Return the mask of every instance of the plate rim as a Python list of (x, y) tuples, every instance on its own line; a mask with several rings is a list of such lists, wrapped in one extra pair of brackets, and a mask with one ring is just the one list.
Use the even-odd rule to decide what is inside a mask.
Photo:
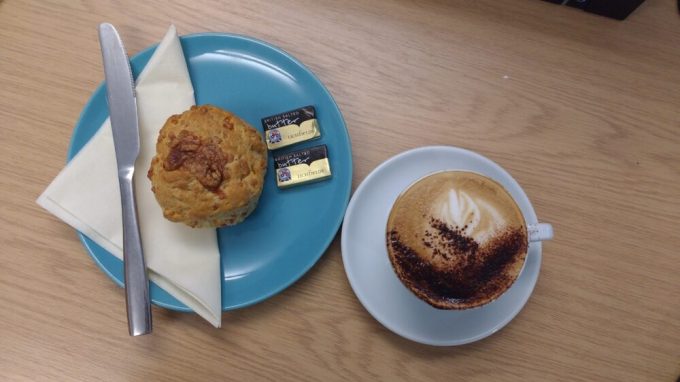
[(406, 331), (402, 330), (380, 318), (376, 314), (376, 310), (372, 305), (365, 302), (365, 297), (358, 286), (358, 282), (348, 269), (348, 250), (350, 246), (345, 230), (347, 223), (353, 216), (357, 198), (365, 192), (368, 182), (400, 158), (424, 152), (441, 150), (453, 152), (459, 155), (470, 155), (501, 171), (527, 200), (529, 216), (524, 216), (529, 224), (538, 220), (533, 205), (524, 190), (509, 172), (497, 163), (483, 155), (471, 150), (456, 146), (438, 145), (430, 145), (410, 149), (396, 154), (382, 162), (376, 167), (364, 178), (355, 191), (346, 209), (341, 236), (341, 251), (344, 270), (349, 283), (355, 295), (364, 308), (373, 318), (390, 331), (406, 339), (422, 344), (441, 347), (448, 346), (459, 346), (475, 342), (488, 337), (502, 329), (512, 321), (526, 305), (534, 290), (539, 278), (542, 261), (542, 242), (530, 243), (537, 248), (538, 258), (537, 269), (531, 280), (529, 288), (522, 298), (501, 322), (480, 334), (460, 340), (432, 340), (415, 336)]
[[(271, 43), (243, 34), (219, 32), (200, 32), (178, 36), (180, 43), (203, 38), (234, 39), (257, 45), (263, 48), (271, 50), (284, 57), (308, 75), (320, 88), (337, 112), (349, 153), (347, 158), (348, 180), (344, 192), (343, 202), (344, 208), (334, 224), (335, 229), (326, 241), (321, 252), (310, 257), (310, 262), (300, 269), (300, 271), (292, 275), (288, 281), (253, 299), (229, 306), (221, 306), (222, 312), (244, 308), (266, 300), (282, 292), (302, 278), (321, 258), (325, 254), (340, 230), (351, 196), (353, 173), (352, 143), (345, 119), (339, 106), (326, 86), (312, 70), (285, 50)], [(77, 119), (71, 134), (67, 151), (67, 164), (79, 151), (74, 150), (76, 134), (82, 129), (83, 119), (87, 111), (92, 108), (97, 94), (104, 91), (105, 82), (101, 81), (90, 94)], [(119, 287), (124, 287), (124, 282), (116, 277), (102, 262), (94, 253), (88, 237), (79, 231), (75, 230), (81, 243), (89, 256), (103, 273)], [(183, 304), (178, 305), (152, 299), (154, 305), (167, 309), (180, 312), (193, 313), (192, 309)], [(159, 43), (155, 43), (137, 52), (129, 58), (131, 62), (138, 57), (153, 51), (158, 47)], [(220, 287), (224, 286), (224, 278), (220, 277)], [(108, 116), (108, 109), (105, 114)]]

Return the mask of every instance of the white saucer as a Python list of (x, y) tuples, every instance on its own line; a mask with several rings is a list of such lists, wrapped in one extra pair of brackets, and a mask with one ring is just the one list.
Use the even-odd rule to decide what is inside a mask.
[(381, 164), (368, 175), (355, 192), (348, 206), (344, 220), (341, 241), (343, 261), (350, 284), (358, 298), (372, 316), (390, 330), (408, 339), (425, 344), (441, 346), (461, 345), (482, 339), (500, 330), (514, 318), (527, 302), (537, 281), (541, 262), (541, 242), (530, 243), (526, 264), (520, 276), (511, 288), (494, 302), (479, 308), (462, 311), (438, 310), (417, 298), (399, 281), (390, 264), (385, 246), (385, 227), (391, 207), (400, 192), (416, 180), (430, 173), (445, 170), (467, 170), (477, 172), (493, 178), (504, 186), (516, 200), (523, 213), (528, 224), (537, 223), (537, 218), (529, 199), (516, 181), (496, 163), (478, 154), (464, 149), (444, 146), (430, 146), (411, 150), (393, 157)]

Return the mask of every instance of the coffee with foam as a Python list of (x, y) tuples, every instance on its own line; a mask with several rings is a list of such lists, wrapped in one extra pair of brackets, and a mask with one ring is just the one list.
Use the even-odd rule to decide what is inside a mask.
[(401, 281), (419, 297), (437, 308), (446, 309), (464, 309), (482, 305), (494, 300), (509, 288), (518, 276), (525, 260), (528, 243), (526, 225), (521, 211), (509, 193), (499, 184), (491, 179), (476, 173), (461, 171), (446, 171), (430, 175), (414, 183), (396, 199), (389, 217), (387, 227), (387, 246), (390, 260)]

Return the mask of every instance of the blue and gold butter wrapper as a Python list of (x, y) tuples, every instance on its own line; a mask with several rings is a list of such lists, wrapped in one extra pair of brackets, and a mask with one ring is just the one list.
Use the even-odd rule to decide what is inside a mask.
[(332, 176), (331, 171), (326, 144), (313, 147), (273, 157), (274, 161), (277, 186), (283, 188), (323, 180)]
[(314, 106), (306, 106), (301, 108), (268, 117), (262, 119), (262, 123), (264, 130), (266, 143), (269, 150), (273, 150), (288, 146), (293, 144), (318, 138), (321, 136)]

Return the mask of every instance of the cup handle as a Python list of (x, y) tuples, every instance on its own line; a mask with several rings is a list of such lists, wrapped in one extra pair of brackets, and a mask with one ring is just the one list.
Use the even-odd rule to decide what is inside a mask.
[(529, 242), (543, 241), (552, 239), (554, 235), (553, 232), (553, 228), (551, 224), (547, 223), (538, 223), (532, 224), (527, 225), (528, 238)]

